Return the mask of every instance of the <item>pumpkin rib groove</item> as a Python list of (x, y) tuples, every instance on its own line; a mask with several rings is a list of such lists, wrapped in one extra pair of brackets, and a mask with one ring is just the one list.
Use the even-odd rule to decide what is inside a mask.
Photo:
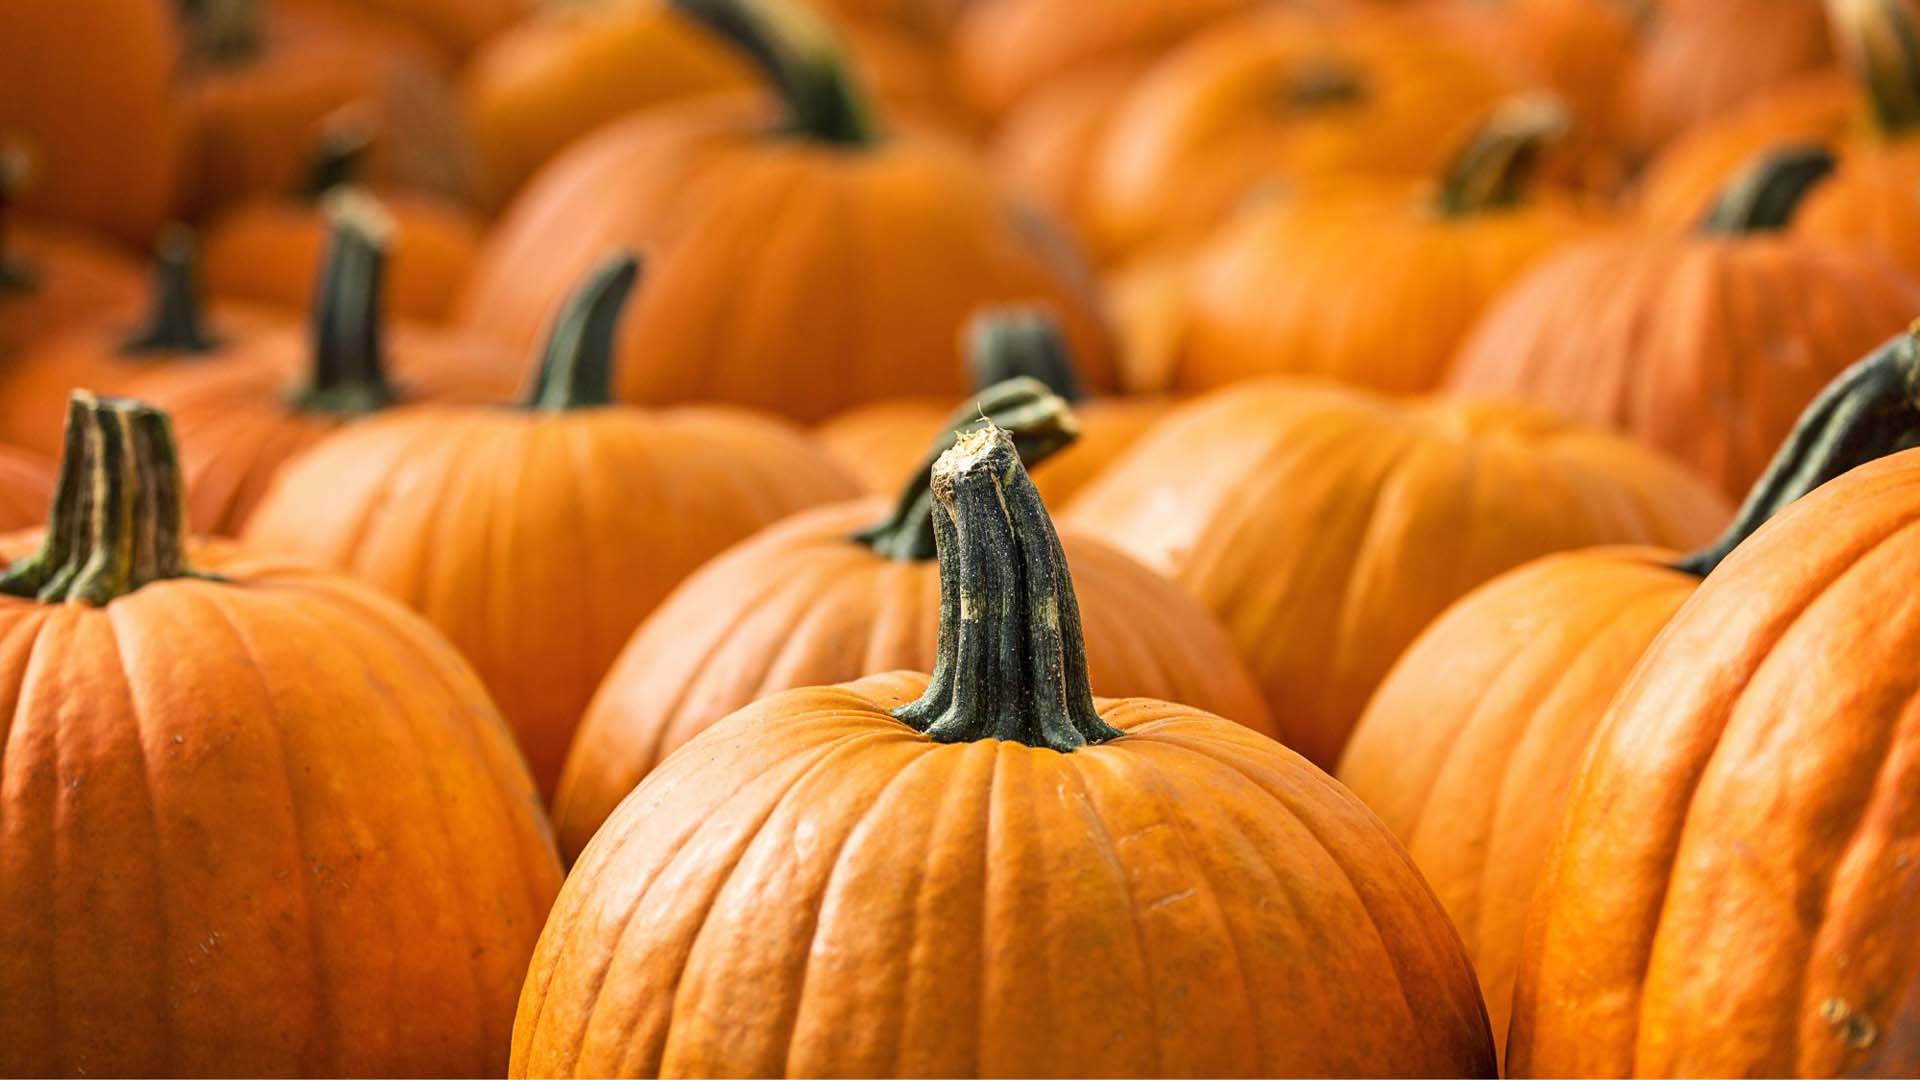
[[(1411, 467), (1423, 445), (1418, 438), (1409, 438), (1399, 447), (1395, 448), (1380, 470), (1378, 481), (1366, 485), (1369, 501), (1354, 557), (1345, 562), (1346, 579), (1340, 590), (1339, 623), (1334, 630), (1334, 644), (1329, 668), (1337, 672), (1346, 671), (1355, 651), (1364, 654), (1368, 647), (1359, 615), (1363, 605), (1355, 603), (1355, 587), (1364, 588), (1370, 577), (1370, 570), (1385, 539), (1383, 535), (1393, 524), (1381, 514), (1382, 504), (1399, 491), (1403, 470)], [(1462, 469), (1463, 475), (1471, 480), (1472, 469)]]

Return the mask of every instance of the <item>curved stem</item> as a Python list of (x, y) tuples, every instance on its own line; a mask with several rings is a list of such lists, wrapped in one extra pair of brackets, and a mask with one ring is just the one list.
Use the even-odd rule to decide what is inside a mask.
[(1679, 570), (1705, 577), (1735, 548), (1782, 509), (1837, 476), (1879, 458), (1920, 445), (1920, 341), (1912, 330), (1896, 337), (1837, 377), (1806, 409), (1756, 485), (1751, 490), (1726, 532), (1710, 546), (1673, 564)]
[(1078, 607), (1066, 559), (1054, 528), (1008, 434), (990, 425), (964, 434), (938, 461), (931, 478), (941, 583), (939, 646), (930, 681), (922, 697), (893, 711), (893, 716), (940, 743), (1004, 739), (1064, 753), (1123, 735), (1100, 718), (1093, 706)]
[(524, 403), (530, 409), (563, 410), (603, 406), (613, 403), (612, 382), (616, 328), (639, 274), (639, 260), (630, 253), (622, 253), (605, 262), (569, 300), (554, 323), (532, 386)]
[(1920, 127), (1920, 34), (1906, 0), (1828, 0), (1829, 20), (1839, 50), (1863, 91), (1879, 128), (1888, 133), (1904, 133)]
[(50, 603), (79, 602), (99, 607), (157, 580), (196, 576), (185, 560), (183, 486), (170, 423), (165, 413), (137, 401), (99, 398), (80, 390), (70, 400), (65, 445), (48, 528), (39, 551), (15, 562), (0, 578), (0, 592)]
[(1770, 151), (1744, 169), (1735, 179), (1710, 210), (1701, 227), (1707, 232), (1737, 234), (1784, 229), (1809, 191), (1832, 172), (1837, 162), (1832, 152), (1825, 147), (1808, 145)]
[(384, 373), (383, 284), (389, 223), (384, 212), (373, 199), (350, 188), (329, 198), (330, 236), (312, 316), (312, 364), (308, 383), (291, 397), (294, 406), (303, 410), (355, 415), (379, 410), (393, 403), (396, 397)]
[(991, 309), (973, 317), (968, 328), (967, 359), (971, 381), (977, 391), (1016, 377), (1034, 378), (1070, 404), (1085, 400), (1083, 387), (1057, 320), (1047, 311), (1033, 308)]
[(0, 142), (0, 293), (29, 291), (37, 284), (38, 274), (31, 265), (10, 256), (8, 245), (11, 208), (27, 185), (32, 170), (30, 154), (24, 146), (11, 141)]
[(941, 456), (967, 432), (986, 426), (1009, 433), (1025, 462), (1034, 466), (1075, 440), (1079, 433), (1078, 422), (1067, 403), (1036, 380), (1018, 378), (987, 388), (961, 406), (950, 417), (922, 463), (908, 479), (892, 514), (884, 521), (852, 537), (884, 558), (905, 561), (924, 561), (935, 557), (937, 550), (931, 477)]
[(1504, 103), (1474, 134), (1444, 173), (1437, 193), (1436, 208), (1445, 217), (1463, 217), (1522, 204), (1546, 147), (1566, 133), (1570, 122), (1565, 106), (1551, 96), (1531, 95)]
[(212, 351), (218, 343), (206, 332), (199, 299), (195, 245), (191, 232), (183, 227), (173, 227), (165, 231), (157, 245), (153, 264), (151, 302), (146, 324), (122, 344), (119, 351), (123, 355), (157, 352), (196, 354)]
[(844, 51), (828, 22), (798, 0), (671, 0), (675, 8), (702, 23), (745, 52), (768, 77), (783, 100), (791, 130), (802, 137), (845, 146), (864, 146), (877, 142), (877, 133), (865, 96), (852, 77)]

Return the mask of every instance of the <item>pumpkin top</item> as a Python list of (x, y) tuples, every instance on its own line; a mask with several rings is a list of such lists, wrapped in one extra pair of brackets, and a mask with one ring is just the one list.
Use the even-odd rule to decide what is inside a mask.
[(219, 343), (207, 332), (200, 301), (195, 242), (192, 233), (183, 226), (167, 229), (157, 244), (152, 265), (151, 301), (146, 323), (120, 346), (119, 353), (124, 356), (156, 352), (198, 354), (213, 351)]
[(675, 8), (707, 26), (744, 52), (763, 72), (783, 100), (788, 130), (797, 137), (848, 148), (872, 145), (878, 137), (867, 99), (852, 77), (844, 50), (827, 21), (797, 0), (671, 0)]
[(376, 411), (393, 403), (396, 396), (386, 376), (384, 351), (383, 282), (391, 223), (384, 210), (370, 197), (351, 187), (337, 192), (326, 200), (330, 226), (327, 252), (317, 289), (312, 318), (311, 363), (307, 384), (292, 395), (293, 406), (304, 411), (354, 415)]
[(1784, 148), (1767, 152), (1743, 169), (1711, 207), (1701, 227), (1708, 233), (1738, 235), (1785, 229), (1807, 194), (1833, 171), (1837, 163), (1832, 151), (1817, 144)]
[(1830, 22), (1839, 50), (1865, 94), (1871, 112), (1878, 127), (1888, 134), (1903, 134), (1920, 128), (1920, 36), (1906, 0), (1846, 0), (1828, 3)]
[(0, 593), (52, 603), (75, 602), (101, 606), (155, 581), (194, 576), (184, 557), (183, 485), (170, 423), (165, 413), (138, 401), (99, 398), (77, 390), (70, 400), (65, 444), (46, 533), (39, 551), (14, 562), (0, 578)]
[(1455, 218), (1472, 216), (1520, 205), (1525, 199), (1544, 149), (1567, 132), (1571, 119), (1559, 100), (1543, 95), (1529, 95), (1506, 102), (1481, 125), (1447, 167), (1436, 191), (1435, 208), (1442, 217)]
[(1077, 404), (1085, 400), (1085, 391), (1057, 319), (1045, 310), (1034, 308), (1002, 308), (984, 311), (971, 318), (967, 330), (967, 360), (971, 384), (978, 391), (1020, 376), (1035, 379), (1068, 403)]
[(1018, 377), (990, 387), (970, 399), (951, 414), (922, 463), (907, 480), (894, 510), (886, 520), (852, 537), (884, 558), (905, 561), (924, 561), (937, 557), (937, 513), (930, 482), (940, 460), (970, 429), (988, 427), (1011, 438), (1025, 462), (1036, 464), (1073, 442), (1079, 435), (1078, 421), (1066, 402), (1034, 378)]
[(615, 333), (619, 319), (641, 271), (638, 259), (629, 252), (609, 258), (569, 300), (555, 321), (524, 406), (529, 409), (559, 411), (612, 405)]
[(930, 487), (938, 505), (933, 517), (940, 564), (941, 608), (935, 665), (924, 695), (892, 712), (902, 722), (940, 743), (1002, 739), (1065, 753), (1120, 737), (1122, 733), (1098, 717), (1091, 694), (1079, 611), (1067, 563), (1056, 532), (1009, 434), (991, 424), (962, 434), (933, 467)]

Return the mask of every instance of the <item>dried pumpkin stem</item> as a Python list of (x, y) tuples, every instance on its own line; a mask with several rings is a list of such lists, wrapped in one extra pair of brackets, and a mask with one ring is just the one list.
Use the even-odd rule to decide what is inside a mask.
[(1008, 433), (990, 426), (966, 433), (940, 459), (932, 474), (941, 586), (939, 646), (934, 670), (924, 696), (893, 711), (896, 718), (940, 743), (1002, 739), (1065, 753), (1122, 735), (1097, 715), (1090, 691), (1079, 612), (1066, 559), (1055, 530)]
[(1833, 153), (1825, 147), (1810, 145), (1769, 151), (1742, 171), (1711, 208), (1701, 227), (1707, 232), (1738, 234), (1785, 229), (1807, 194), (1833, 171), (1836, 163)]
[(1786, 506), (1846, 471), (1899, 451), (1920, 446), (1920, 340), (1912, 330), (1896, 337), (1840, 375), (1806, 409), (1758, 482), (1751, 490), (1727, 531), (1714, 544), (1675, 563), (1676, 568), (1703, 577), (1716, 568), (1729, 553)]
[(1887, 133), (1900, 133), (1920, 128), (1920, 34), (1906, 0), (1829, 0), (1830, 22), (1840, 51), (1864, 92), (1878, 126)]
[(1524, 202), (1546, 148), (1566, 133), (1570, 123), (1565, 107), (1551, 96), (1529, 95), (1504, 103), (1473, 135), (1445, 171), (1437, 192), (1436, 209), (1445, 217), (1464, 217), (1515, 206)]
[(218, 343), (206, 332), (200, 304), (194, 238), (188, 229), (177, 226), (165, 231), (157, 244), (152, 269), (151, 303), (146, 324), (122, 344), (119, 351), (123, 355), (157, 352), (196, 354), (212, 351)]
[(1034, 378), (1070, 404), (1085, 400), (1083, 387), (1057, 320), (1050, 313), (1039, 309), (1007, 308), (986, 311), (972, 318), (968, 330), (967, 359), (971, 381), (977, 391), (1017, 377)]
[(994, 385), (974, 396), (952, 414), (923, 461), (907, 481), (892, 514), (884, 521), (852, 538), (885, 558), (906, 561), (924, 561), (936, 557), (935, 510), (930, 480), (940, 459), (965, 433), (987, 426), (1006, 432), (1027, 464), (1036, 465), (1078, 438), (1078, 423), (1068, 403), (1035, 379), (1022, 377)]
[(801, 137), (849, 147), (867, 146), (877, 141), (877, 134), (867, 99), (851, 75), (845, 51), (828, 22), (798, 0), (672, 0), (674, 7), (712, 29), (747, 54), (767, 76), (782, 98), (791, 130)]
[(0, 579), (0, 592), (50, 603), (75, 602), (101, 606), (155, 581), (194, 576), (185, 559), (183, 488), (171, 426), (166, 414), (139, 401), (99, 398), (81, 390), (70, 400), (65, 445), (48, 528), (40, 550), (14, 563)]
[(318, 203), (335, 190), (357, 182), (365, 171), (366, 161), (371, 150), (372, 136), (370, 125), (350, 117), (330, 122), (325, 127), (309, 158), (306, 172), (297, 193), (303, 202)]
[(393, 403), (396, 397), (384, 371), (383, 284), (390, 223), (376, 202), (351, 188), (328, 198), (330, 230), (326, 260), (322, 270), (312, 314), (312, 363), (308, 383), (292, 396), (293, 405), (302, 410), (352, 415), (377, 411)]
[(617, 325), (640, 272), (639, 259), (625, 252), (605, 262), (569, 300), (554, 323), (525, 405), (529, 409), (564, 410), (610, 405), (614, 400), (612, 383)]

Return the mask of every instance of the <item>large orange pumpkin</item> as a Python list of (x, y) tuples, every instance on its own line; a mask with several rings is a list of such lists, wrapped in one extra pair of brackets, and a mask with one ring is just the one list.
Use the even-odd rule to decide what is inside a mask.
[(802, 433), (761, 416), (710, 408), (650, 412), (610, 404), (614, 329), (637, 270), (632, 257), (620, 257), (596, 274), (557, 323), (524, 407), (421, 405), (395, 409), (334, 434), (286, 465), (248, 522), (245, 541), (259, 550), (296, 555), (345, 570), (422, 612), (471, 660), (517, 735), (543, 793), (551, 794), (576, 723), (627, 638), (678, 582), (709, 558), (781, 516), (855, 494), (857, 486)]
[(1550, 552), (1605, 543), (1655, 543), (1684, 548), (1707, 541), (1725, 520), (1728, 510), (1712, 489), (1663, 458), (1616, 436), (1519, 405), (1439, 399), (1397, 401), (1331, 384), (1270, 378), (1250, 381), (1184, 405), (1078, 494), (1063, 515), (1069, 528), (1103, 538), (1176, 581), (1218, 617), (1265, 693), (1287, 745), (1331, 767), (1368, 699), (1401, 651), (1449, 604), (1503, 571)]
[[(868, 499), (810, 511), (736, 546), (693, 574), (636, 633), (602, 685), (576, 737), (553, 809), (567, 855), (576, 855), (623, 797), (670, 753), (724, 716), (772, 692), (812, 684), (844, 681), (897, 668), (928, 670), (935, 659), (939, 581), (934, 545), (937, 513), (927, 489), (928, 476), (939, 453), (983, 416), (1013, 432), (1030, 459), (1038, 461), (1072, 438), (1074, 422), (1063, 401), (1029, 378), (993, 386), (959, 411), (924, 463), (908, 477), (891, 515), (884, 500)], [(1190, 701), (1264, 732), (1272, 730), (1261, 696), (1218, 628), (1199, 606), (1149, 570), (1097, 540), (1069, 533), (1065, 541), (1084, 589), (1089, 669), (1095, 686), (1106, 692)]]
[(1062, 548), (1006, 434), (983, 430), (954, 447), (933, 474), (941, 571), (939, 651), (932, 676), (901, 672), (777, 695), (735, 714), (669, 760), (623, 804), (569, 876), (532, 964), (513, 1033), (512, 1076), (799, 1075), (1064, 1076), (1489, 1075), (1495, 1063), (1482, 1007), (1458, 938), (1398, 843), (1351, 795), (1294, 753), (1248, 728), (1181, 703), (1092, 697), (1074, 586)]
[(1805, 191), (1832, 167), (1832, 155), (1812, 148), (1779, 153), (1761, 161), (1729, 191), (1708, 222), (1693, 235), (1669, 236), (1636, 230), (1569, 246), (1531, 270), (1488, 310), (1462, 347), (1447, 385), (1460, 394), (1524, 399), (1594, 423), (1611, 425), (1669, 453), (1735, 496), (1754, 482), (1801, 411), (1830, 379), (1920, 313), (1920, 284), (1878, 253), (1812, 242), (1780, 233)]
[(1655, 149), (1679, 134), (1747, 103), (1759, 94), (1831, 64), (1833, 57), (1822, 0), (1662, 0), (1646, 5), (1649, 15), (1646, 39), (1626, 85), (1623, 112), (1631, 126), (1631, 134), (1642, 151)]
[(1462, 599), (1428, 627), (1401, 658), (1373, 697), (1342, 758), (1338, 775), (1405, 843), (1464, 937), (1477, 971), (1497, 1039), (1505, 1036), (1527, 912), (1581, 761), (1607, 707), (1655, 636), (1725, 555), (1780, 509), (1850, 468), (1920, 441), (1920, 406), (1911, 389), (1920, 383), (1920, 342), (1904, 334), (1837, 380), (1807, 412), (1720, 541), (1690, 556), (1659, 548), (1597, 548), (1550, 556), (1503, 575)]
[(0, 768), (0, 1073), (12, 1076), (245, 1075), (494, 1075), (503, 1070), (515, 996), (560, 873), (531, 781), (485, 691), (461, 658), (418, 617), (344, 577), (184, 540), (179, 477), (165, 415), (137, 403), (77, 396), (49, 530), (0, 540), (9, 568), (0, 580), (0, 680), (8, 689)]
[(910, 394), (960, 396), (966, 386), (952, 346), (967, 318), (982, 305), (1021, 302), (1044, 304), (1059, 313), (1091, 388), (1113, 387), (1113, 364), (1084, 272), (1054, 234), (1015, 211), (976, 164), (955, 146), (908, 135), (882, 140), (823, 26), (785, 0), (684, 0), (682, 5), (740, 39), (769, 67), (787, 101), (779, 131), (762, 112), (736, 100), (642, 114), (602, 130), (554, 163), (521, 195), (491, 240), (462, 302), (467, 324), (529, 348), (563, 299), (563, 281), (577, 280), (614, 248), (646, 252), (652, 281), (621, 336), (620, 398), (644, 404), (707, 400), (762, 406), (811, 422), (863, 401)]
[(133, 317), (140, 309), (143, 291), (138, 270), (115, 249), (75, 233), (41, 227), (21, 227), (12, 220), (15, 197), (25, 185), (27, 166), (20, 153), (0, 144), (0, 362), (7, 361), (32, 342), (72, 325), (100, 318)]

